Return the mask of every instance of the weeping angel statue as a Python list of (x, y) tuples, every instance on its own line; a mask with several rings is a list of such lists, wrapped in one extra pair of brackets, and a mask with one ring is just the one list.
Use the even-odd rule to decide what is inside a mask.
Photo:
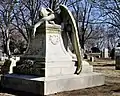
[[(52, 11), (51, 9), (41, 8), (40, 14), (40, 18), (41, 18), (38, 23), (37, 22), (34, 26), (34, 31), (33, 36), (35, 36), (36, 30), (37, 27), (41, 25), (44, 21), (46, 21), (50, 23), (54, 24), (54, 23), (63, 25), (63, 34), (65, 38), (63, 38), (63, 41), (66, 41), (63, 43), (66, 43), (66, 50), (67, 48), (69, 52), (71, 52), (72, 56), (77, 59), (76, 62), (76, 66), (77, 64), (76, 72), (74, 73), (78, 74), (80, 73), (82, 69), (82, 65), (81, 62), (82, 64), (81, 48), (79, 43), (78, 34), (76, 23), (71, 12), (70, 12), (66, 6), (62, 5), (60, 5), (59, 10), (60, 8), (60, 13), (57, 13), (57, 14)], [(72, 50), (70, 51), (70, 49), (68, 45), (69, 45), (67, 41), (70, 41), (72, 46)]]

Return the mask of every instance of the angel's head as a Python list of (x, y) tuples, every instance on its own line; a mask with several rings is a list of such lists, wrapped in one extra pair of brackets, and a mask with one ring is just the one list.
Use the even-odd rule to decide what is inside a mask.
[(39, 15), (40, 19), (44, 17), (48, 16), (53, 13), (55, 13), (49, 8), (47, 8), (47, 9), (43, 7), (41, 7), (40, 13), (40, 17)]

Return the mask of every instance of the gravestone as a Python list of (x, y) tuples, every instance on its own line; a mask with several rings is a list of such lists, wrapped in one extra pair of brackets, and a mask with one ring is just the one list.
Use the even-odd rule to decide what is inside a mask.
[(0, 61), (2, 61), (3, 53), (3, 52), (0, 48)]
[(90, 59), (91, 63), (92, 62), (96, 61), (93, 59), (96, 57), (91, 56)]
[(110, 55), (111, 59), (113, 59), (114, 61), (115, 57), (115, 48), (114, 48), (110, 51)]
[(104, 58), (108, 58), (109, 57), (108, 54), (108, 49), (106, 48), (104, 48), (103, 52), (103, 56)]
[(92, 53), (100, 53), (100, 52), (99, 48), (95, 47), (92, 47), (91, 49)]
[(95, 47), (92, 47), (91, 50), (92, 51), (88, 54), (92, 57), (100, 58), (100, 52), (99, 48)]
[(4, 54), (1, 52), (3, 52), (0, 48), (0, 57)]
[(73, 90), (85, 88), (96, 86), (99, 86), (104, 84), (104, 77), (101, 73), (97, 73), (93, 72), (93, 66), (89, 65), (89, 63), (83, 60), (82, 61), (81, 66), (82, 64), (82, 69), (79, 75), (75, 74), (77, 61), (73, 59), (71, 55), (66, 49), (63, 42), (61, 26), (56, 24), (51, 24), (47, 22), (49, 21), (44, 21), (41, 25), (37, 27), (36, 31), (35, 36), (31, 41), (28, 50), (25, 55), (20, 57), (20, 61), (16, 63), (16, 65), (14, 68), (14, 73), (12, 74), (7, 74), (2, 77), (2, 87), (9, 88), (11, 88), (17, 90), (35, 93), (35, 94), (46, 95), (64, 91), (68, 91)]
[(115, 48), (115, 63), (116, 61), (115, 66), (116, 70), (120, 70), (120, 47), (119, 46)]

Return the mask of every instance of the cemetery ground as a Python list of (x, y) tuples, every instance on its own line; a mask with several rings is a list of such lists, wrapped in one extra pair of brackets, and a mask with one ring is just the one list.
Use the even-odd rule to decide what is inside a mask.
[[(89, 61), (90, 64), (94, 66), (94, 72), (98, 72), (103, 73), (103, 74), (105, 77), (105, 85), (96, 87), (89, 88), (76, 90), (63, 92), (58, 93), (50, 95), (48, 96), (120, 96), (120, 70), (115, 70), (115, 61), (110, 59), (96, 59), (95, 62), (91, 62)], [(0, 92), (0, 96), (34, 96), (34, 94), (28, 93), (17, 91), (12, 90), (8, 89), (5, 89), (1, 88)]]

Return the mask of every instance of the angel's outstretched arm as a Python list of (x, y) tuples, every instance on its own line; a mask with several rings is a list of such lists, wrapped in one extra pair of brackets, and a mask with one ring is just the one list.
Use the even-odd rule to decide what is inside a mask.
[(34, 31), (33, 36), (35, 36), (36, 28), (40, 26), (44, 21), (49, 21), (54, 19), (55, 17), (54, 13), (53, 15), (52, 13), (51, 15), (44, 17), (42, 19), (41, 18), (39, 22), (34, 25)]

